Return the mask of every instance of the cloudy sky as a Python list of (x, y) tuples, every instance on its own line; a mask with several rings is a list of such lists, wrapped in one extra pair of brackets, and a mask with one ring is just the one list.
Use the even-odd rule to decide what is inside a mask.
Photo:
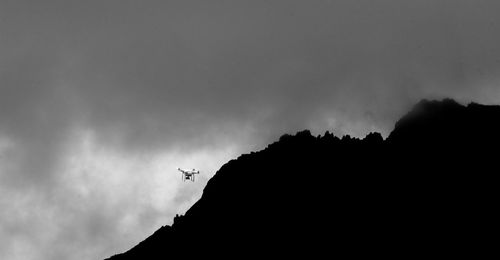
[[(308, 128), (318, 133), (329, 129), (338, 135), (348, 134), (359, 136), (371, 131), (389, 132), (396, 119), (421, 97), (452, 97), (465, 102), (500, 103), (500, 0), (470, 0), (232, 0), (94, 1), (46, 0), (42, 1), (0, 0), (0, 259), (100, 259), (128, 249), (163, 225), (171, 223), (174, 215), (183, 212), (198, 199), (206, 182), (222, 164), (241, 153), (261, 148), (284, 133)], [(182, 183), (177, 167), (199, 168), (203, 173), (196, 183)]]

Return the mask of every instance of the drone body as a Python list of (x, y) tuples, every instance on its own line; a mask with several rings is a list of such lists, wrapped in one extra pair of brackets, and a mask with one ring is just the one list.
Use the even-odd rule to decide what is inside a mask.
[(193, 182), (195, 181), (195, 175), (200, 173), (201, 172), (194, 169), (190, 170), (187, 170), (179, 168), (178, 169), (182, 174), (182, 179), (183, 181), (190, 180)]

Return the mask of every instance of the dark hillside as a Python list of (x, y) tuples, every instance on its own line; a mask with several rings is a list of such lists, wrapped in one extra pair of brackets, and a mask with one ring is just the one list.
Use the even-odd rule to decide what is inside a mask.
[(440, 101), (422, 101), (396, 124), (395, 129), (385, 141), (379, 133), (372, 133), (361, 140), (347, 136), (338, 138), (328, 132), (322, 136), (312, 136), (308, 130), (292, 135), (285, 135), (262, 151), (245, 154), (225, 164), (208, 183), (200, 200), (183, 216), (176, 217), (172, 227), (166, 226), (126, 253), (114, 256), (111, 260), (134, 259), (174, 259), (178, 257), (281, 257), (321, 258), (325, 257), (394, 256), (392, 257), (471, 255), (476, 257), (495, 248), (498, 222), (498, 170), (500, 135), (500, 107), (474, 104), (463, 106), (450, 100)]

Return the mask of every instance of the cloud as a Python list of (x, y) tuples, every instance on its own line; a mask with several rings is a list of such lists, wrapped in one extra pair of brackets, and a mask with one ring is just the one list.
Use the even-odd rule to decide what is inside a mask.
[[(338, 134), (352, 134), (359, 136), (371, 131), (389, 132), (395, 120), (414, 102), (423, 97), (449, 96), (464, 101), (499, 103), (500, 39), (500, 3), (496, 1), (437, 0), (285, 1), (126, 1), (3, 1), (0, 5), (0, 168), (0, 194), (2, 208), (0, 232), (2, 259), (67, 259), (69, 252), (82, 252), (75, 260), (107, 255), (126, 249), (193, 202), (210, 174), (192, 186), (180, 186), (177, 173), (170, 170), (178, 166), (195, 167), (212, 173), (226, 160), (241, 152), (263, 147), (284, 133), (309, 128), (317, 132), (329, 129)], [(59, 245), (53, 256), (46, 248)]]
[[(201, 194), (201, 189), (221, 164), (236, 155), (234, 148), (214, 149), (202, 149), (188, 153), (169, 151), (152, 155), (133, 155), (102, 146), (96, 142), (95, 135), (90, 131), (76, 132), (72, 143), (68, 144), (69, 149), (58, 172), (58, 183), (51, 185), (51, 191), (36, 188), (19, 190), (2, 185), (0, 191), (3, 195), (0, 204), (2, 208), (0, 236), (2, 242), (2, 259), (76, 259), (103, 258), (128, 249), (163, 225), (170, 224), (174, 215), (185, 211)], [(187, 165), (203, 169), (203, 175), (196, 183), (184, 184), (174, 166)]]

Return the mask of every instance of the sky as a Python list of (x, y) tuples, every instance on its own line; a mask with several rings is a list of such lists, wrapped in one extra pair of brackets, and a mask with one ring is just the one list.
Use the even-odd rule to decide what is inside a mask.
[[(398, 118), (420, 99), (450, 97), (463, 102), (500, 103), (500, 0), (256, 0), (248, 1), (231, 0), (95, 1), (49, 0), (42, 1), (0, 0), (0, 258), (8, 260), (29, 259), (101, 259), (127, 250), (163, 225), (171, 224), (174, 214), (182, 214), (200, 197), (205, 184), (221, 165), (240, 154), (263, 148), (283, 134), (309, 129), (318, 134), (328, 130), (339, 136), (346, 134), (361, 137), (372, 130), (387, 135)], [(195, 183), (183, 183), (176, 167), (198, 168), (202, 173)]]

